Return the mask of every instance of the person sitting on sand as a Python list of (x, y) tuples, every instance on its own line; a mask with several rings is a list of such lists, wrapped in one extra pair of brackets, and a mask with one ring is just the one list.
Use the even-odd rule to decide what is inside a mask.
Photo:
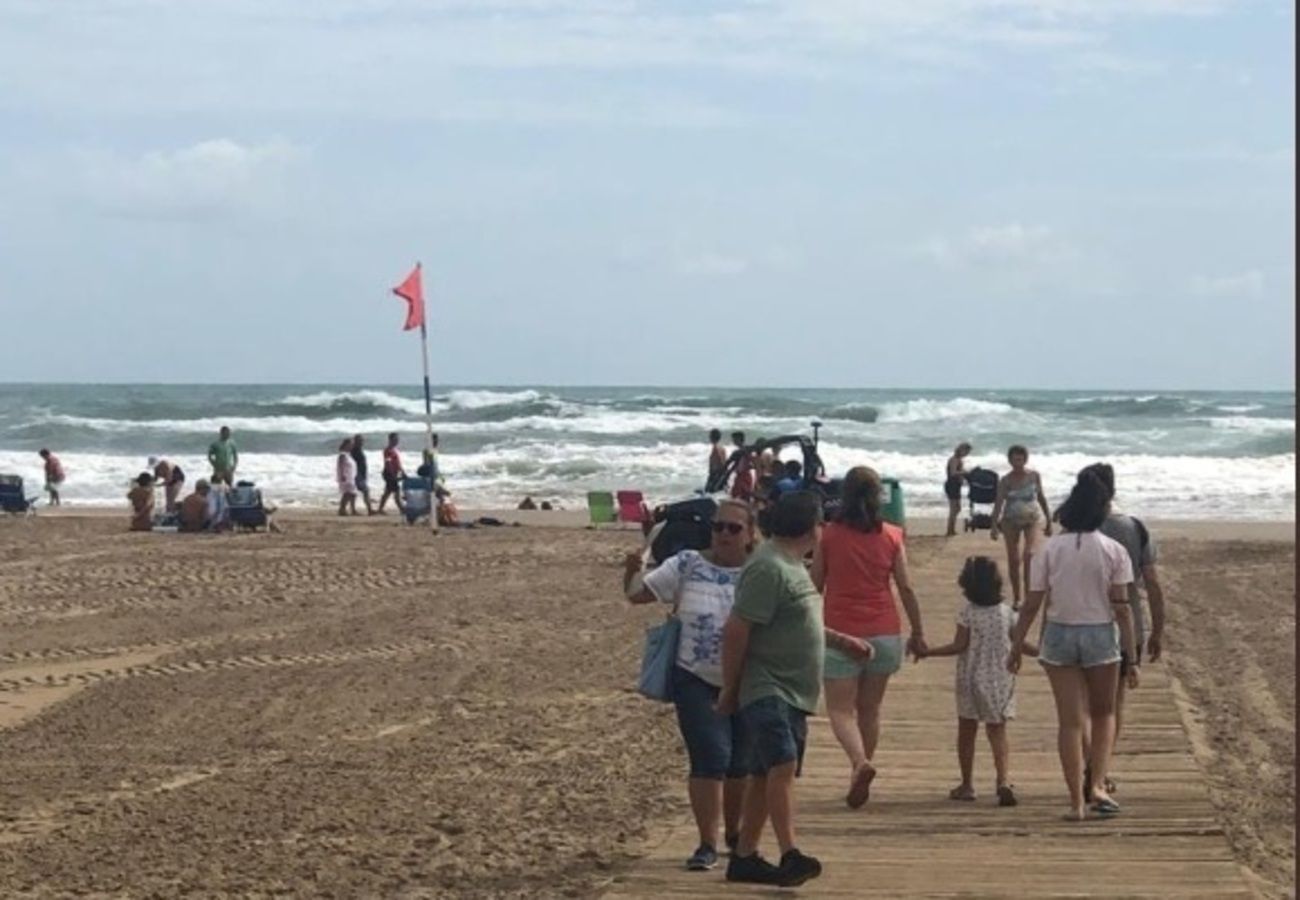
[(147, 472), (142, 472), (135, 481), (127, 496), (132, 508), (130, 531), (152, 531), (155, 506), (155, 498), (153, 484), (153, 476)]
[(780, 478), (774, 482), (773, 489), (776, 496), (789, 492), (797, 491), (803, 489), (802, 478), (802, 464), (796, 460), (788, 460), (783, 465)]
[(1052, 530), (1050, 513), (1038, 472), (1027, 468), (1028, 450), (1022, 445), (1013, 445), (1008, 449), (1007, 457), (1012, 469), (999, 480), (992, 517), (993, 523), (990, 529), (990, 538), (996, 542), (1000, 533), (1005, 539), (1008, 566), (1013, 595), (1013, 610), (1018, 610), (1022, 601), (1022, 572), (1027, 583), (1033, 553), (1038, 541), (1040, 508), (1044, 519), (1043, 534), (1050, 537)]
[[(824, 651), (829, 646), (858, 659), (869, 658), (872, 649), (859, 639), (823, 627), (820, 596), (804, 565), (804, 557), (817, 546), (822, 510), (820, 498), (808, 491), (783, 495), (768, 512), (772, 538), (756, 548), (737, 580), (734, 604), (722, 632), (722, 686), (716, 707), (724, 715), (738, 712), (749, 781), (742, 806), (740, 834), (726, 872), (727, 881), (797, 886), (821, 874), (821, 863), (797, 849), (794, 816), (794, 780), (800, 770), (806, 742), (807, 716), (815, 714), (820, 693)], [(779, 867), (765, 861), (757, 854), (760, 838), (769, 817), (781, 852)]]
[[(824, 591), (826, 626), (868, 642), (873, 652), (865, 659), (855, 659), (829, 647), (825, 654), (824, 674), (827, 712), (835, 735), (850, 763), (850, 781), (846, 802), (851, 809), (867, 803), (876, 770), (873, 762), (880, 736), (882, 703), (890, 677), (899, 671), (906, 652), (919, 658), (926, 650), (919, 604), (911, 585), (902, 529), (881, 518), (882, 484), (879, 475), (867, 466), (850, 468), (843, 482), (841, 507), (836, 520), (825, 527), (811, 563), (811, 578), (819, 591)], [(910, 636), (904, 645), (899, 612), (891, 582), (896, 587), (910, 625)]]
[(522, 502), (518, 505), (517, 509), (521, 511), (534, 511), (537, 509), (537, 505), (530, 496), (526, 496)]
[[(922, 658), (956, 656), (955, 685), (958, 726), (957, 749), (961, 783), (949, 793), (949, 800), (974, 801), (973, 764), (979, 727), (982, 722), (992, 751), (996, 781), (995, 790), (999, 807), (1010, 807), (1018, 804), (1009, 775), (1009, 748), (1007, 724), (1017, 714), (1014, 691), (1016, 676), (1007, 670), (1006, 661), (1010, 652), (1015, 613), (1003, 602), (1001, 577), (996, 562), (984, 555), (967, 558), (958, 579), (965, 601), (958, 615), (955, 636), (951, 643), (928, 649)], [(1021, 649), (1026, 655), (1037, 656), (1037, 648), (1026, 642)]]
[(711, 870), (718, 862), (718, 831), (720, 824), (728, 847), (735, 851), (744, 781), (736, 716), (719, 714), (715, 709), (722, 683), (721, 652), (722, 627), (733, 607), (735, 582), (755, 540), (753, 511), (740, 500), (721, 500), (713, 519), (711, 543), (707, 551), (685, 550), (669, 558), (642, 577), (643, 553), (630, 553), (625, 557), (624, 589), (629, 601), (635, 604), (658, 602), (674, 607), (682, 626), (672, 681), (677, 720), (690, 763), (688, 794), (701, 842), (686, 863), (687, 870)]
[(43, 459), (44, 481), (44, 490), (48, 494), (50, 506), (61, 506), (61, 500), (59, 491), (65, 479), (65, 473), (60, 461), (48, 448), (42, 448), (37, 453)]
[(949, 511), (947, 523), (946, 536), (951, 537), (956, 535), (956, 520), (960, 512), (962, 486), (965, 478), (964, 460), (972, 452), (972, 445), (964, 441), (957, 445), (952, 456), (946, 462), (946, 474), (943, 490), (948, 501)]
[(357, 488), (355, 481), (356, 477), (356, 464), (352, 456), (353, 442), (351, 438), (346, 438), (340, 443), (336, 460), (336, 480), (340, 497), (338, 509), (338, 516), (344, 516), (350, 514), (354, 516), (359, 514), (356, 508)]
[(207, 530), (209, 526), (208, 515), (208, 500), (211, 489), (209, 483), (203, 479), (199, 479), (194, 486), (194, 491), (181, 501), (179, 513), (179, 531), (189, 533), (195, 533)]
[[(1121, 650), (1137, 661), (1127, 587), (1133, 582), (1132, 565), (1123, 546), (1098, 531), (1109, 513), (1110, 490), (1093, 470), (1082, 470), (1069, 496), (1057, 514), (1063, 532), (1048, 540), (1032, 561), (1028, 595), (1013, 632), (1007, 667), (1014, 674), (1020, 669), (1023, 642), (1049, 591), (1051, 595), (1038, 656), (1051, 684), (1058, 715), (1058, 747), (1070, 802), (1069, 821), (1085, 820), (1089, 808), (1101, 817), (1119, 814), (1120, 808), (1105, 788), (1114, 739), (1116, 698)], [(1090, 716), (1091, 736), (1089, 768), (1092, 777), (1089, 792), (1084, 791), (1084, 759), (1085, 719)], [(1128, 687), (1136, 689), (1140, 673), (1135, 661), (1127, 673)]]

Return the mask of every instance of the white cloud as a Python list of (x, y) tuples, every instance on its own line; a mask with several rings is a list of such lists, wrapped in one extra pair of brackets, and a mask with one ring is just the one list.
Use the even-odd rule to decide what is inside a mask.
[(1009, 224), (978, 226), (957, 237), (936, 237), (923, 244), (923, 252), (937, 263), (949, 267), (1046, 266), (1074, 259), (1078, 252), (1046, 225), (1027, 225), (1014, 222)]
[(1265, 285), (1265, 278), (1262, 272), (1256, 269), (1251, 269), (1238, 274), (1219, 276), (1196, 275), (1190, 280), (1189, 289), (1194, 296), (1217, 298), (1242, 297), (1256, 297), (1263, 293)]
[(80, 155), (86, 187), (92, 199), (110, 213), (129, 217), (175, 219), (202, 218), (243, 209), (261, 208), (276, 191), (278, 180), (288, 165), (300, 156), (301, 151), (285, 141), (275, 140), (262, 144), (244, 144), (225, 138), (207, 140), (175, 150), (154, 150), (132, 158), (101, 152), (86, 152)]

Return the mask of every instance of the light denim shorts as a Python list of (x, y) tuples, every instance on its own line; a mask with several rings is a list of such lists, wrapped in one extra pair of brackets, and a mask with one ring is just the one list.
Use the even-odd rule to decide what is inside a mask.
[(1039, 659), (1042, 665), (1066, 666), (1087, 668), (1120, 662), (1121, 656), (1118, 626), (1114, 623), (1083, 625), (1062, 624), (1048, 621), (1043, 631)]
[(865, 638), (873, 646), (875, 653), (869, 662), (861, 662), (836, 649), (829, 647), (825, 648), (824, 679), (856, 678), (862, 674), (881, 675), (892, 675), (900, 670), (903, 659), (903, 638), (898, 635)]

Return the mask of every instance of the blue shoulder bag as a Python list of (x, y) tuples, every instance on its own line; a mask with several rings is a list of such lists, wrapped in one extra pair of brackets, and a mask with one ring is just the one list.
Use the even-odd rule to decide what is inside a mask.
[(676, 661), (681, 629), (680, 619), (673, 612), (663, 623), (646, 629), (643, 656), (637, 692), (650, 699), (662, 702), (672, 702), (672, 674)]

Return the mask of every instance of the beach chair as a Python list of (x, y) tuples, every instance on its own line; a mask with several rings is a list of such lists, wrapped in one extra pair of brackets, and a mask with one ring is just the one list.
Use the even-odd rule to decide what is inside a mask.
[(433, 511), (433, 497), (429, 479), (421, 477), (405, 477), (401, 483), (403, 514), (406, 522), (411, 525), (422, 520), (427, 520)]
[(230, 490), (227, 500), (230, 522), (235, 530), (255, 530), (268, 526), (268, 516), (262, 500), (261, 492), (252, 482), (240, 481)]
[(645, 504), (642, 492), (638, 491), (618, 491), (616, 495), (617, 501), (617, 517), (619, 522), (626, 523), (643, 524), (649, 517), (649, 512)]
[(587, 492), (587, 501), (591, 526), (618, 522), (618, 516), (613, 495), (607, 491)]
[(37, 497), (26, 497), (23, 480), (21, 476), (13, 475), (0, 475), (0, 512), (16, 515), (34, 515)]

